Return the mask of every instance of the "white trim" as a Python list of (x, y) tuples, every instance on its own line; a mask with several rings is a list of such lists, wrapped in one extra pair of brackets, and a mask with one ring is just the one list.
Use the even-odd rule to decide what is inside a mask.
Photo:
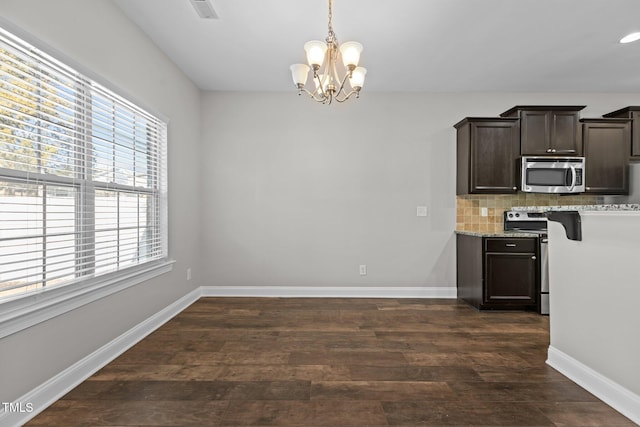
[(326, 287), (264, 286), (201, 286), (201, 291), (203, 297), (315, 297), (358, 298), (441, 298), (454, 299), (458, 296), (456, 287)]
[(172, 270), (172, 264), (176, 261), (165, 261), (158, 263), (154, 263), (144, 267), (122, 272), (89, 284), (72, 284), (58, 288), (43, 290), (16, 300), (0, 303), (0, 307), (3, 309), (0, 315), (0, 338), (10, 335), (100, 299), (168, 272)]
[(640, 426), (640, 396), (622, 386), (556, 348), (549, 346), (548, 351), (548, 358), (546, 363), (585, 389)]
[(0, 408), (0, 426), (19, 426), (24, 424), (28, 421), (110, 362), (199, 299), (201, 294), (199, 289), (195, 289), (186, 295), (87, 356), (27, 393), (16, 400), (24, 405), (31, 403), (33, 407), (33, 412), (3, 412), (4, 408)]

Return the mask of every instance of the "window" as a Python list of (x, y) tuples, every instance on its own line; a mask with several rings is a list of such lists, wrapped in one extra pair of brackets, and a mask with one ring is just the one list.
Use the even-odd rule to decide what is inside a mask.
[(16, 298), (42, 289), (78, 283), (117, 271), (165, 258), (167, 254), (166, 197), (166, 124), (157, 118), (76, 71), (0, 29), (0, 301)]

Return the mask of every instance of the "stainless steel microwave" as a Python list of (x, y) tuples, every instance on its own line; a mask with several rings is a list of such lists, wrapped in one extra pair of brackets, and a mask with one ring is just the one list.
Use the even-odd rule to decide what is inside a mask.
[(585, 157), (531, 157), (523, 156), (521, 166), (521, 191), (535, 193), (555, 193), (559, 194), (576, 193), (580, 193), (585, 191), (584, 179), (585, 163)]

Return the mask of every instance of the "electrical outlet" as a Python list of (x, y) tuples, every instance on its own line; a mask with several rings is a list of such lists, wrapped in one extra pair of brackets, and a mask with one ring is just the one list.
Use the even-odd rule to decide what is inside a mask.
[(483, 217), (487, 217), (488, 215), (488, 208), (486, 207), (482, 207), (481, 210), (480, 215)]
[(428, 214), (428, 208), (425, 206), (418, 206), (416, 212), (418, 217), (426, 217)]
[(186, 275), (187, 281), (191, 280), (192, 276), (191, 268), (187, 268), (186, 273)]
[(366, 275), (367, 273), (367, 266), (365, 265), (360, 265), (359, 268), (359, 274), (362, 275)]

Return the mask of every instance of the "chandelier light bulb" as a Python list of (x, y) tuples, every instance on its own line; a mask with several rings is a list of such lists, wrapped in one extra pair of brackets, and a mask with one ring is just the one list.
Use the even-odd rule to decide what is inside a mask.
[(351, 87), (355, 90), (359, 91), (363, 86), (365, 78), (367, 71), (367, 69), (363, 67), (356, 67), (353, 71), (350, 81)]
[(351, 41), (340, 44), (340, 50), (344, 66), (350, 70), (357, 67), (363, 47), (360, 43), (354, 41)]
[(298, 87), (304, 87), (307, 81), (308, 75), (311, 68), (305, 64), (294, 64), (289, 67), (291, 71), (294, 84)]
[(312, 40), (305, 43), (304, 48), (306, 52), (308, 64), (314, 68), (320, 68), (323, 64), (325, 56), (327, 50), (327, 46), (324, 42), (316, 40)]

